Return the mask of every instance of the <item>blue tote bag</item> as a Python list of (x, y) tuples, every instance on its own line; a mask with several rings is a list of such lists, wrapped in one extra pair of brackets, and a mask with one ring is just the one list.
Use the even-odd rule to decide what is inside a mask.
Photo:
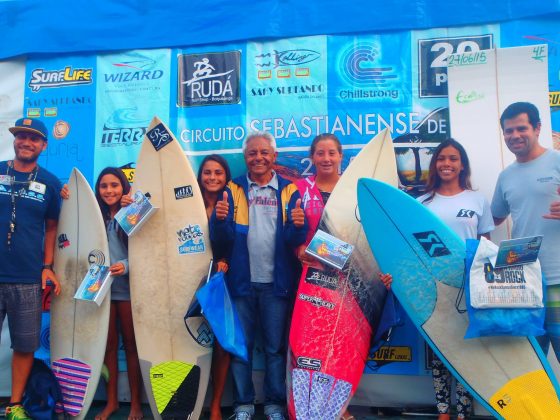
[(202, 310), (202, 313), (210, 325), (214, 333), (215, 337), (223, 348), (230, 353), (248, 362), (248, 355), (246, 341), (243, 332), (242, 326), (225, 283), (224, 272), (216, 272), (207, 283), (196, 292), (196, 297)]

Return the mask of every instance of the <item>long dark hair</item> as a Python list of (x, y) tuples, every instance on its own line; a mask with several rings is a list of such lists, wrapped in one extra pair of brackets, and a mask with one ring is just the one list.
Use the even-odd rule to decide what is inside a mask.
[[(197, 181), (200, 189), (203, 194), (204, 204), (207, 208), (209, 203), (206, 203), (206, 199), (204, 195), (204, 190), (202, 182), (202, 174), (204, 166), (208, 161), (213, 161), (219, 164), (224, 169), (226, 177), (226, 185), (231, 179), (231, 172), (228, 164), (226, 160), (221, 156), (217, 154), (210, 154), (204, 158), (199, 167), (197, 177)], [(220, 197), (217, 198), (220, 199)]]
[[(131, 188), (130, 184), (126, 176), (120, 168), (112, 167), (106, 167), (99, 173), (95, 186), (95, 195), (102, 214), (103, 219), (106, 225), (111, 220), (110, 207), (102, 200), (99, 190), (101, 179), (107, 174), (114, 175), (118, 179), (122, 186), (123, 190), (123, 196), (129, 193)], [(117, 234), (128, 249), (128, 238), (124, 231), (118, 225), (117, 230)], [(118, 204), (120, 210), (120, 200)]]
[(463, 169), (459, 174), (459, 184), (462, 189), (467, 190), (472, 190), (472, 185), (470, 180), (471, 172), (469, 159), (465, 149), (459, 142), (452, 138), (447, 138), (439, 144), (433, 153), (429, 167), (428, 179), (425, 191), (431, 195), (425, 199), (424, 202), (430, 201), (434, 196), (436, 192), (441, 185), (441, 179), (436, 168), (436, 163), (439, 156), (443, 149), (450, 146), (456, 149), (459, 153)]

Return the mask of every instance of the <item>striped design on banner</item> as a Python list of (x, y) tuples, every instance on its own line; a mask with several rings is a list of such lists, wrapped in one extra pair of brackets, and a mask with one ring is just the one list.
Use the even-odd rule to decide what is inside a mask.
[(82, 410), (89, 380), (91, 376), (91, 367), (88, 365), (78, 360), (70, 358), (57, 359), (52, 364), (52, 369), (59, 383), (63, 398), (63, 402), (56, 405), (56, 412), (60, 413), (64, 412), (72, 416), (77, 416)]

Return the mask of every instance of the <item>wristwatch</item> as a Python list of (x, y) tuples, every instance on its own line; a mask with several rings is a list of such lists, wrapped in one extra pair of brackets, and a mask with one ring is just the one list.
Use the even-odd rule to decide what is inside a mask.
[(53, 271), (53, 264), (43, 264), (42, 269), (45, 270), (43, 269), (48, 269), (52, 271)]

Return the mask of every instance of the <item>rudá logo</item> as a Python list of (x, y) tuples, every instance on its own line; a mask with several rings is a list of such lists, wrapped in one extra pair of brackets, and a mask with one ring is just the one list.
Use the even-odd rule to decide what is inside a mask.
[(179, 77), (180, 85), (178, 97), (178, 106), (185, 107), (211, 105), (236, 104), (240, 101), (239, 83), (240, 65), (240, 51), (228, 51), (230, 52), (179, 55)]
[(450, 255), (451, 253), (437, 234), (433, 231), (427, 231), (425, 232), (413, 233), (413, 235), (425, 251), (430, 257), (439, 257), (441, 256)]

